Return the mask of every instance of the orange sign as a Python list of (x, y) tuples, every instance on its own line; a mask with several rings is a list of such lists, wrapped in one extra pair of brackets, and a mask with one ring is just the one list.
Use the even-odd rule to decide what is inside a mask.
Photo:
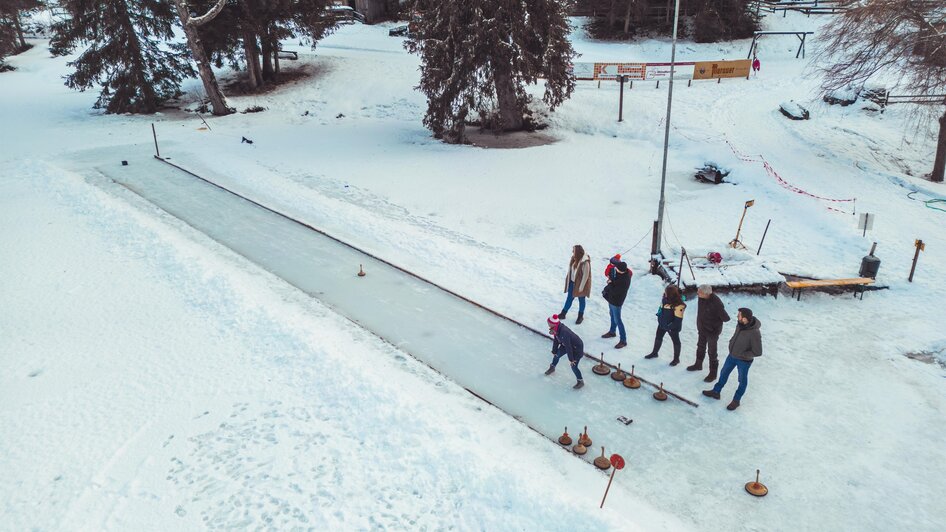
[(751, 62), (748, 58), (739, 60), (719, 61), (712, 61), (696, 62), (694, 69), (693, 76), (693, 80), (708, 79), (749, 77)]
[(627, 76), (628, 79), (644, 79), (644, 74), (645, 64), (639, 63), (595, 63), (593, 79), (597, 80), (604, 79), (615, 79), (620, 75)]

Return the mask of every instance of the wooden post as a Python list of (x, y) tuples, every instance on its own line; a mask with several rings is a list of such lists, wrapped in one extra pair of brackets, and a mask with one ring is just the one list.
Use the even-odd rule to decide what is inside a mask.
[(599, 509), (603, 508), (603, 506), (615, 474), (617, 469), (612, 469), (612, 472), (610, 476), (608, 484), (600, 505)]
[(627, 76), (621, 75), (618, 77), (620, 85), (619, 106), (619, 117), (618, 122), (623, 122), (623, 105), (624, 85), (626, 77)]
[(154, 123), (152, 123), (152, 129), (155, 147), (156, 153), (156, 157), (160, 158), (160, 154), (156, 137), (156, 132)]
[(658, 244), (657, 237), (657, 230), (658, 222), (654, 220), (652, 231), (651, 264), (651, 274), (656, 274), (658, 269), (657, 260), (655, 257), (657, 253)]
[(686, 259), (687, 264), (691, 273), (691, 277), (692, 277), (694, 282), (696, 282), (696, 279), (694, 271), (688, 254), (685, 249), (686, 248), (681, 248), (683, 249), (683, 253)]
[(767, 233), (769, 226), (771, 222), (770, 218), (768, 221), (761, 240), (757, 251), (757, 256), (760, 254), (761, 248)]
[(925, 244), (922, 240), (918, 239), (915, 242), (916, 251), (914, 256), (908, 281), (912, 283), (920, 251), (925, 250)]
[(682, 277), (682, 269), (684, 258), (686, 254), (685, 249), (681, 245), (681, 251), (680, 264), (678, 268), (678, 278), (677, 285), (678, 289), (681, 285)]

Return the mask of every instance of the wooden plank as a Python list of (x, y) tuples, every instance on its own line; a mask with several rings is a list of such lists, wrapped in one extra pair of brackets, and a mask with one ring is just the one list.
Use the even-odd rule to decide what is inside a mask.
[(870, 278), (852, 278), (848, 279), (837, 279), (833, 280), (829, 279), (823, 280), (799, 281), (789, 281), (785, 283), (789, 288), (796, 289), (815, 287), (840, 286), (863, 285), (874, 283), (875, 280)]

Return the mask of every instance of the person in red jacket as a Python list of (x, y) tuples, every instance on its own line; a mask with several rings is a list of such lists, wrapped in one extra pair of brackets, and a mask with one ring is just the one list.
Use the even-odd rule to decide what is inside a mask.
[(753, 72), (757, 74), (760, 70), (761, 69), (761, 65), (760, 61), (754, 53), (752, 64), (752, 68)]

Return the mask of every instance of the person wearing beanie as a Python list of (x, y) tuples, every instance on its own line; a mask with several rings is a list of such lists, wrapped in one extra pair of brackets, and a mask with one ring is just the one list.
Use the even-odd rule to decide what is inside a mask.
[(569, 263), (568, 270), (566, 275), (564, 292), (567, 294), (565, 303), (561, 311), (558, 315), (559, 319), (564, 320), (572, 304), (573, 300), (577, 297), (579, 301), (579, 310), (576, 324), (582, 323), (587, 298), (591, 292), (590, 258), (580, 245), (574, 245), (573, 253)]
[(731, 411), (737, 409), (746, 390), (748, 382), (748, 373), (753, 361), (757, 357), (762, 356), (761, 323), (748, 308), (739, 308), (737, 316), (737, 324), (736, 329), (729, 343), (729, 354), (723, 366), (719, 380), (712, 390), (703, 391), (703, 395), (719, 400), (721, 391), (725, 386), (731, 373), (734, 369), (738, 370), (739, 383), (732, 401), (726, 408)]
[(602, 295), (609, 305), (609, 309), (611, 322), (609, 331), (601, 336), (604, 338), (614, 338), (616, 330), (620, 333), (619, 341), (615, 346), (616, 350), (627, 346), (625, 327), (621, 318), (621, 311), (630, 286), (632, 273), (625, 262), (620, 260), (620, 255), (616, 255), (609, 263), (610, 270), (608, 283), (603, 290)]
[(661, 305), (656, 314), (658, 322), (653, 349), (651, 353), (643, 358), (650, 359), (657, 358), (665, 334), (669, 334), (673, 345), (674, 354), (669, 366), (676, 366), (680, 360), (681, 342), (679, 336), (682, 326), (683, 318), (686, 307), (678, 287), (672, 283), (665, 288)]
[(545, 375), (551, 375), (555, 370), (556, 365), (562, 356), (566, 356), (570, 363), (571, 368), (577, 379), (577, 383), (572, 388), (579, 389), (584, 386), (582, 375), (578, 366), (580, 361), (584, 354), (582, 340), (572, 331), (560, 321), (560, 315), (552, 315), (547, 321), (549, 328), (549, 332), (552, 336), (552, 350), (553, 358), (549, 367), (545, 372)]
[(613, 273), (614, 267), (616, 263), (621, 261), (621, 254), (617, 254), (610, 259), (608, 264), (605, 269), (604, 273), (605, 277), (609, 280), (613, 280), (614, 275)]
[(723, 329), (723, 324), (731, 320), (721, 299), (713, 293), (712, 286), (704, 284), (698, 287), (698, 297), (697, 324), (698, 338), (696, 354), (696, 359), (693, 365), (686, 367), (687, 371), (697, 371), (702, 370), (704, 358), (708, 347), (709, 359), (709, 373), (703, 382), (712, 382), (716, 380), (718, 367), (718, 353), (717, 349), (718, 339)]

